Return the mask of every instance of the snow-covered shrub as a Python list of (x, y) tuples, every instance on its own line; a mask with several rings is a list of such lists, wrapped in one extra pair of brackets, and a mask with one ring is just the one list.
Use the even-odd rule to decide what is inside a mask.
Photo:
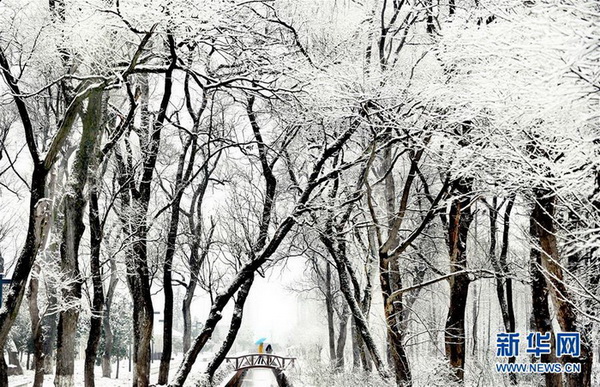
[(396, 385), (392, 380), (385, 381), (375, 372), (368, 372), (351, 370), (337, 371), (331, 367), (320, 364), (306, 364), (301, 367), (290, 370), (286, 374), (294, 387), (346, 387), (350, 386), (373, 387), (391, 387)]

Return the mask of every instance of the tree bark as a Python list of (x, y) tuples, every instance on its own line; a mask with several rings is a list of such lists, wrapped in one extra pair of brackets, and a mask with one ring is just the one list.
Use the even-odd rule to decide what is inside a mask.
[(94, 177), (94, 181), (90, 186), (89, 218), (90, 230), (90, 265), (93, 289), (92, 312), (90, 324), (90, 329), (85, 353), (84, 378), (85, 387), (94, 387), (94, 369), (96, 361), (98, 347), (102, 330), (102, 315), (105, 301), (101, 269), (100, 254), (102, 239), (102, 229), (99, 211), (98, 198), (98, 183)]
[(345, 364), (345, 357), (344, 355), (345, 351), (345, 347), (347, 339), (348, 323), (348, 319), (349, 315), (348, 306), (344, 303), (343, 311), (340, 317), (338, 337), (337, 343), (335, 368), (343, 372)]
[(333, 365), (336, 361), (335, 329), (334, 324), (334, 303), (332, 291), (331, 272), (331, 268), (328, 261), (326, 262), (325, 283), (325, 301), (327, 317), (328, 337), (329, 349), (330, 363)]
[(390, 297), (394, 291), (402, 288), (402, 278), (398, 261), (399, 253), (391, 253), (399, 247), (400, 238), (399, 233), (407, 211), (409, 197), (416, 174), (417, 164), (421, 157), (422, 151), (412, 154), (410, 170), (404, 183), (399, 205), (396, 212), (396, 185), (393, 170), (392, 149), (391, 145), (385, 148), (382, 159), (382, 169), (385, 176), (385, 181), (384, 193), (387, 215), (388, 234), (385, 242), (379, 241), (379, 276), (385, 316), (387, 327), (387, 346), (390, 354), (389, 358), (394, 365), (396, 382), (398, 386), (412, 386), (412, 378), (409, 361), (403, 344), (404, 334), (402, 328), (404, 316), (404, 304), (402, 294), (394, 300)]
[[(3, 307), (0, 311), (0, 353), (4, 350), (10, 330), (17, 316), (25, 291), (31, 268), (33, 267), (42, 234), (45, 230), (44, 223), (44, 217), (40, 213), (36, 218), (36, 207), (44, 201), (46, 186), (46, 180), (49, 170), (44, 164), (38, 153), (32, 124), (27, 107), (21, 96), (21, 92), (17, 80), (10, 71), (11, 67), (3, 51), (0, 49), (0, 66), (3, 77), (11, 91), (20, 116), (25, 133), (26, 140), (34, 166), (31, 179), (30, 190), (29, 216), (25, 243), (18, 257), (13, 273), (9, 290), (6, 294)], [(2, 357), (0, 364), (0, 385), (8, 385), (8, 378), (6, 364)]]
[[(465, 313), (467, 305), (468, 289), (470, 280), (467, 274), (456, 274), (449, 278), (450, 290), (450, 301), (445, 330), (445, 349), (447, 357), (458, 381), (464, 383), (464, 369), (466, 349), (465, 342)], [(450, 273), (467, 270), (467, 241), (469, 228), (473, 218), (470, 206), (472, 202), (471, 184), (469, 180), (462, 179), (454, 182), (453, 192), (458, 196), (452, 200), (448, 221), (448, 242), (450, 258)]]
[(183, 300), (182, 307), (183, 321), (184, 325), (183, 334), (183, 352), (186, 353), (190, 349), (191, 343), (192, 330), (191, 311), (191, 303), (193, 299), (194, 294), (197, 282), (197, 279), (191, 278), (189, 283), (186, 288), (186, 292)]
[(111, 314), (111, 308), (114, 294), (118, 283), (117, 271), (117, 267), (114, 256), (109, 257), (110, 267), (110, 276), (108, 288), (105, 299), (104, 313), (102, 322), (105, 340), (102, 358), (102, 376), (109, 378), (111, 377), (111, 362), (113, 346), (113, 337), (110, 320)]
[(83, 192), (87, 179), (89, 167), (101, 132), (100, 126), (102, 117), (102, 91), (95, 90), (89, 97), (87, 110), (83, 122), (83, 126), (79, 149), (74, 161), (72, 174), (67, 191), (64, 197), (64, 219), (62, 240), (60, 245), (61, 269), (64, 273), (69, 273), (65, 280), (70, 286), (62, 291), (68, 308), (60, 312), (59, 317), (57, 344), (57, 359), (54, 383), (56, 387), (69, 387), (74, 386), (74, 359), (76, 335), (81, 295), (82, 280), (79, 270), (78, 259), (79, 245), (85, 229), (83, 222), (83, 214), (86, 202), (83, 196)]
[(33, 344), (34, 353), (33, 360), (34, 378), (33, 383), (33, 387), (41, 387), (43, 383), (44, 373), (44, 359), (42, 325), (42, 318), (41, 318), (37, 300), (39, 287), (39, 281), (37, 277), (40, 271), (39, 265), (36, 264), (33, 270), (33, 274), (30, 280), (28, 296), (29, 300), (29, 308), (31, 324), (31, 333)]
[[(46, 186), (45, 181), (49, 171), (41, 164), (36, 164), (33, 172), (31, 181), (30, 212), (28, 228), (25, 243), (18, 258), (13, 273), (9, 290), (6, 294), (4, 306), (0, 312), (0, 351), (3, 351), (10, 329), (16, 318), (25, 292), (26, 284), (38, 250), (39, 236), (43, 227), (44, 217), (41, 213), (36, 215), (36, 207), (40, 209), (44, 202), (45, 190)], [(8, 376), (5, 362), (3, 360), (0, 365), (4, 364), (4, 367), (0, 367), (0, 385), (8, 385)]]
[[(547, 189), (534, 189), (535, 201), (532, 216), (535, 225), (541, 251), (541, 258), (542, 266), (548, 274), (547, 281), (558, 322), (563, 332), (578, 332), (577, 315), (572, 298), (565, 282), (559, 254), (555, 222), (555, 195)], [(567, 385), (571, 387), (586, 387), (591, 386), (591, 367), (593, 359), (593, 353), (588, 342), (586, 341), (587, 337), (583, 337), (580, 357), (565, 356), (560, 359), (564, 362), (581, 364), (581, 373), (566, 374)]]
[[(62, 116), (56, 134), (43, 158), (39, 154), (35, 138), (32, 121), (18, 84), (18, 79), (14, 77), (10, 70), (12, 67), (5, 56), (4, 51), (0, 50), (0, 67), (3, 76), (9, 88), (18, 111), (25, 134), (26, 143), (33, 163), (33, 170), (30, 187), (30, 193), (29, 216), (25, 243), (17, 259), (13, 273), (10, 288), (6, 296), (5, 307), (0, 310), (0, 350), (4, 349), (10, 329), (16, 318), (24, 295), (27, 281), (41, 243), (47, 234), (48, 217), (41, 213), (36, 213), (36, 208), (40, 209), (45, 205), (50, 205), (45, 197), (47, 175), (57, 159), (58, 152), (62, 147), (76, 119), (83, 101), (93, 91), (103, 88), (105, 84), (97, 84), (91, 85), (84, 91), (77, 95)], [(8, 381), (4, 362), (0, 362), (0, 384), (7, 385)]]
[[(490, 226), (490, 248), (489, 255), (496, 274), (496, 291), (505, 331), (508, 332), (515, 332), (515, 322), (512, 287), (512, 278), (508, 277), (509, 273), (509, 269), (507, 261), (510, 224), (510, 217), (515, 198), (512, 194), (507, 200), (506, 208), (504, 214), (500, 257), (498, 258), (496, 254), (497, 228), (497, 221), (499, 209), (497, 197), (494, 197), (489, 208)], [(517, 377), (516, 373), (509, 373), (509, 382), (514, 385), (517, 384)], [(515, 363), (517, 358), (513, 356), (508, 359), (508, 363)]]
[[(553, 363), (558, 361), (555, 355), (554, 334), (552, 326), (552, 319), (549, 308), (548, 299), (548, 290), (545, 278), (541, 271), (542, 263), (541, 254), (538, 245), (539, 241), (536, 223), (533, 214), (530, 218), (530, 236), (532, 240), (532, 245), (530, 249), (530, 269), (532, 281), (531, 289), (532, 293), (532, 315), (536, 332), (546, 333), (550, 331), (551, 335), (552, 350), (550, 354), (541, 354), (541, 362), (546, 363)], [(557, 373), (545, 373), (545, 383), (546, 387), (562, 387), (562, 375)]]
[(354, 370), (359, 370), (362, 364), (361, 361), (361, 344), (355, 322), (351, 319), (350, 324), (351, 322), (351, 326), (352, 352), (352, 358), (353, 362), (352, 365)]
[(249, 293), (255, 276), (251, 276), (240, 288), (237, 294), (237, 298), (234, 303), (234, 308), (229, 331), (220, 349), (207, 367), (206, 373), (207, 373), (211, 382), (217, 369), (221, 365), (235, 341), (242, 322), (244, 305)]
[[(57, 332), (57, 317), (54, 313), (43, 317), (42, 323), (47, 331), (47, 334), (43, 335), (43, 354), (44, 352), (43, 370), (45, 375), (49, 375), (53, 373), (54, 360), (54, 356)], [(49, 289), (51, 295), (49, 298), (49, 304), (48, 309), (56, 308), (57, 302), (55, 291), (55, 289)]]
[(387, 344), (390, 351), (390, 358), (394, 366), (395, 372), (396, 382), (398, 386), (410, 386), (412, 378), (407, 355), (404, 349), (403, 339), (404, 335), (400, 330), (400, 317), (403, 313), (402, 300), (402, 296), (398, 297), (397, 300), (392, 300), (390, 296), (394, 291), (394, 289), (402, 289), (402, 283), (397, 262), (397, 258), (388, 256), (385, 252), (380, 251), (380, 280), (381, 288), (384, 304), (384, 312), (387, 323)]

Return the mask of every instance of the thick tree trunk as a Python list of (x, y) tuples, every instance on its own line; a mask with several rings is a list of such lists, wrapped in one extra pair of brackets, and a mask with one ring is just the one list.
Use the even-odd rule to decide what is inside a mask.
[[(555, 196), (550, 192), (544, 189), (535, 189), (535, 202), (532, 217), (535, 223), (537, 236), (540, 244), (542, 266), (548, 274), (547, 279), (553, 304), (558, 322), (563, 332), (578, 332), (577, 313), (572, 298), (565, 282), (559, 254), (555, 223)], [(582, 337), (584, 341), (581, 346), (581, 353), (579, 357), (565, 356), (560, 359), (564, 362), (581, 364), (582, 373), (566, 374), (567, 385), (571, 387), (586, 387), (591, 386), (591, 368), (593, 356), (587, 337)]]
[(163, 267), (163, 291), (165, 299), (163, 313), (163, 345), (159, 369), (158, 384), (168, 384), (168, 379), (172, 350), (173, 309), (173, 297), (172, 276), (171, 272), (178, 226), (179, 202), (177, 199), (177, 203), (173, 203), (170, 229), (167, 238), (167, 251)]
[(400, 228), (403, 222), (408, 206), (408, 200), (412, 185), (416, 175), (416, 165), (421, 154), (417, 154), (413, 161), (404, 185), (398, 211), (396, 211), (396, 185), (393, 170), (392, 149), (389, 145), (384, 151), (382, 163), (382, 169), (385, 176), (385, 189), (384, 193), (387, 213), (388, 233), (387, 240), (379, 245), (379, 276), (387, 329), (387, 338), (388, 358), (393, 364), (397, 386), (412, 386), (412, 378), (409, 361), (404, 346), (404, 333), (402, 329), (404, 314), (403, 294), (394, 299), (390, 297), (394, 291), (402, 288), (402, 278), (398, 261), (399, 255), (391, 253), (399, 246)]
[[(506, 328), (507, 332), (516, 332), (516, 325), (513, 296), (513, 280), (510, 276), (509, 266), (507, 261), (509, 244), (511, 212), (514, 204), (515, 197), (512, 194), (508, 199), (504, 215), (503, 222), (502, 243), (500, 255), (500, 267), (501, 265), (506, 291), (506, 305), (507, 309)], [(518, 384), (517, 373), (509, 373), (509, 379), (511, 384), (514, 385)], [(515, 363), (517, 358), (513, 356), (508, 359), (509, 363)]]
[[(50, 375), (53, 373), (55, 348), (57, 333), (57, 323), (58, 323), (56, 314), (51, 314), (43, 317), (42, 322), (47, 332), (48, 333), (43, 335), (43, 354), (44, 352), (43, 370), (45, 375)], [(55, 289), (46, 289), (51, 292), (49, 299), (49, 309), (56, 307), (57, 303)]]
[(187, 285), (185, 294), (182, 305), (183, 323), (183, 352), (186, 353), (190, 349), (191, 343), (192, 329), (191, 310), (191, 306), (197, 282), (193, 274), (189, 284)]
[[(544, 275), (541, 271), (542, 263), (541, 254), (537, 244), (539, 240), (536, 223), (532, 213), (530, 220), (530, 235), (533, 243), (530, 249), (530, 268), (532, 283), (531, 287), (532, 295), (532, 314), (535, 331), (542, 333), (550, 332), (552, 337), (552, 350), (550, 354), (541, 354), (541, 362), (546, 363), (553, 363), (558, 361), (555, 355), (554, 336), (552, 325), (552, 319), (549, 308), (548, 299), (548, 289)], [(562, 387), (562, 375), (557, 373), (545, 373), (545, 383), (546, 387)]]
[(345, 347), (347, 339), (348, 324), (349, 316), (348, 306), (345, 303), (342, 314), (340, 317), (338, 338), (337, 342), (336, 355), (336, 359), (335, 366), (337, 370), (343, 371), (345, 366)]
[[(374, 273), (377, 268), (378, 255), (376, 235), (375, 229), (370, 226), (367, 232), (368, 246), (368, 256), (366, 264), (366, 284), (363, 293), (363, 299), (361, 305), (362, 310), (365, 317), (368, 321), (371, 308), (373, 292), (373, 277)], [(355, 333), (361, 362), (363, 369), (370, 372), (372, 369), (372, 363), (362, 338), (359, 333), (354, 320), (352, 320), (352, 326)]]
[(39, 282), (37, 275), (40, 271), (39, 265), (36, 264), (33, 269), (34, 272), (30, 280), (28, 296), (29, 300), (29, 308), (31, 324), (31, 331), (34, 352), (33, 361), (34, 376), (33, 387), (41, 387), (43, 383), (44, 373), (44, 357), (42, 320), (40, 314), (37, 298), (38, 298)]
[(12, 366), (8, 369), (9, 376), (14, 375), (23, 375), (23, 371), (19, 360), (18, 351), (14, 342), (9, 343), (8, 356), (8, 364)]
[[(457, 274), (449, 278), (450, 290), (450, 300), (445, 332), (445, 349), (447, 357), (458, 381), (464, 382), (464, 369), (466, 349), (465, 342), (465, 313), (467, 305), (468, 289), (470, 280), (467, 274)], [(456, 273), (467, 269), (467, 241), (469, 228), (473, 218), (470, 206), (472, 201), (471, 196), (471, 181), (459, 180), (454, 183), (454, 193), (459, 196), (452, 200), (448, 221), (448, 242), (450, 258), (450, 273)]]
[[(18, 84), (19, 80), (10, 72), (12, 67), (6, 57), (4, 51), (0, 50), (0, 68), (18, 111), (24, 131), (27, 145), (33, 164), (33, 169), (30, 188), (29, 217), (25, 242), (14, 267), (10, 288), (6, 295), (4, 306), (0, 311), (0, 351), (6, 346), (9, 333), (18, 313), (26, 288), (27, 281), (39, 248), (48, 233), (49, 218), (51, 202), (45, 198), (46, 184), (46, 179), (49, 172), (56, 160), (58, 152), (61, 148), (76, 118), (83, 96), (69, 105), (62, 118), (57, 133), (43, 158), (38, 152), (33, 126), (29, 113)], [(5, 362), (0, 361), (0, 385), (8, 385)]]
[(92, 308), (92, 314), (90, 324), (90, 329), (85, 354), (84, 379), (85, 387), (94, 387), (94, 369), (96, 361), (98, 347), (102, 330), (102, 316), (104, 304), (104, 295), (100, 257), (100, 253), (102, 238), (102, 229), (99, 211), (98, 198), (98, 185), (95, 181), (91, 186), (90, 193), (89, 213), (90, 235), (90, 265), (92, 280), (93, 291)]
[(73, 170), (68, 189), (64, 197), (64, 219), (62, 239), (60, 247), (61, 259), (61, 270), (69, 275), (64, 279), (70, 286), (63, 290), (63, 297), (67, 305), (67, 309), (60, 312), (59, 317), (57, 344), (57, 359), (54, 383), (56, 387), (69, 387), (74, 386), (74, 359), (76, 336), (79, 313), (79, 304), (81, 296), (82, 281), (79, 270), (78, 256), (79, 246), (85, 227), (83, 221), (83, 214), (86, 203), (82, 193), (87, 180), (89, 166), (95, 150), (96, 144), (100, 136), (101, 130), (100, 126), (102, 114), (102, 91), (93, 91), (89, 98), (87, 111), (83, 120), (83, 128), (79, 148), (73, 166)]
[(390, 358), (394, 366), (396, 379), (398, 386), (410, 386), (412, 378), (407, 355), (404, 348), (403, 337), (403, 333), (400, 329), (400, 317), (403, 313), (402, 296), (393, 299), (389, 296), (394, 292), (394, 289), (402, 289), (402, 283), (396, 257), (390, 257), (385, 253), (380, 251), (380, 280), (384, 306), (384, 312), (387, 323), (387, 344), (390, 351)]
[(209, 376), (209, 380), (212, 380), (217, 369), (221, 365), (235, 341), (242, 322), (244, 305), (249, 293), (255, 276), (251, 276), (240, 288), (237, 294), (237, 298), (234, 304), (234, 308), (229, 331), (221, 347), (207, 367), (206, 372)]
[(128, 278), (128, 286), (132, 297), (132, 301), (135, 306), (133, 309), (133, 362), (134, 366), (132, 380), (133, 387), (147, 387), (150, 382), (151, 342), (152, 338), (154, 309), (152, 303), (148, 265), (146, 240), (147, 232), (145, 224), (139, 226), (137, 236), (144, 239), (136, 241), (133, 246), (133, 251), (130, 252), (127, 270)]
[(353, 369), (356, 370), (360, 369), (361, 365), (361, 352), (359, 336), (356, 326), (355, 322), (351, 319), (351, 328), (352, 349)]
[[(516, 332), (516, 326), (513, 296), (513, 282), (512, 278), (508, 277), (510, 274), (508, 263), (507, 261), (509, 246), (510, 226), (511, 214), (515, 199), (514, 195), (510, 196), (506, 205), (503, 221), (502, 243), (500, 255), (500, 266), (501, 266), (506, 286), (507, 322), (506, 328), (511, 332)], [(516, 377), (513, 381), (512, 377), (511, 380), (516, 385)]]
[[(24, 246), (18, 258), (13, 273), (9, 290), (4, 298), (4, 306), (0, 311), (0, 351), (4, 348), (11, 328), (17, 316), (26, 288), (27, 281), (32, 267), (37, 254), (41, 234), (47, 231), (44, 226), (48, 218), (41, 213), (36, 213), (36, 208), (41, 208), (46, 202), (43, 200), (45, 193), (46, 184), (45, 183), (48, 170), (40, 163), (35, 166), (32, 176), (31, 183), (30, 210), (28, 229)], [(0, 368), (0, 385), (8, 386), (8, 376), (6, 372), (6, 366)]]

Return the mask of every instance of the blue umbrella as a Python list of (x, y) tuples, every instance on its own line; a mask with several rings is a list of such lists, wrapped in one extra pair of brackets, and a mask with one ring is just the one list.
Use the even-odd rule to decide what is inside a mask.
[(259, 345), (263, 343), (267, 340), (267, 338), (263, 338), (265, 337), (259, 339), (254, 343), (257, 345)]

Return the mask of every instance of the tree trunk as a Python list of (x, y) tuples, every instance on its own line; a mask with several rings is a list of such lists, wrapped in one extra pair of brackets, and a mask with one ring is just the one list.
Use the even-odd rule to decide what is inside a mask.
[(335, 331), (334, 322), (334, 310), (331, 277), (331, 268), (328, 262), (326, 262), (325, 283), (325, 301), (327, 317), (328, 337), (329, 349), (330, 363), (333, 365), (336, 361)]
[[(0, 311), (0, 351), (4, 348), (12, 325), (17, 316), (22, 299), (24, 295), (28, 278), (36, 257), (43, 226), (45, 215), (36, 212), (36, 208), (41, 208), (45, 202), (44, 201), (45, 190), (46, 186), (45, 181), (48, 172), (42, 164), (38, 164), (34, 168), (31, 181), (30, 212), (28, 229), (24, 246), (18, 258), (13, 273), (9, 290), (4, 299), (4, 306)], [(3, 360), (4, 367), (0, 367), (0, 385), (8, 385), (8, 376), (5, 362)]]
[[(464, 382), (464, 369), (466, 349), (465, 344), (465, 312), (467, 304), (468, 290), (470, 280), (467, 274), (459, 274), (449, 278), (450, 290), (450, 302), (445, 331), (445, 349), (447, 357), (458, 381)], [(469, 228), (473, 218), (470, 206), (472, 202), (471, 195), (471, 181), (459, 180), (454, 182), (454, 193), (458, 196), (452, 200), (448, 221), (448, 242), (450, 258), (450, 272), (455, 273), (467, 269), (467, 240)]]
[(351, 322), (351, 330), (352, 348), (353, 370), (359, 370), (361, 366), (361, 351), (358, 331), (357, 331), (355, 323), (351, 318), (350, 324)]
[[(501, 250), (499, 259), (496, 255), (496, 237), (497, 233), (498, 203), (497, 197), (493, 197), (490, 209), (490, 249), (489, 253), (492, 264), (496, 273), (496, 291), (505, 331), (508, 332), (515, 332), (515, 322), (512, 287), (512, 279), (506, 277), (510, 274), (507, 262), (510, 224), (510, 216), (514, 202), (514, 195), (510, 195), (507, 202), (503, 220), (503, 226)], [(517, 384), (517, 377), (516, 373), (509, 373), (509, 379), (511, 384)], [(508, 359), (508, 363), (515, 363), (517, 358), (513, 356)]]
[[(555, 222), (555, 195), (545, 189), (535, 189), (535, 202), (532, 217), (535, 223), (536, 231), (540, 246), (542, 267), (548, 272), (548, 279), (551, 296), (558, 322), (563, 332), (578, 332), (577, 313), (569, 291), (565, 282), (558, 249)], [(564, 362), (581, 364), (581, 373), (566, 374), (567, 385), (571, 387), (586, 387), (591, 386), (591, 366), (593, 358), (593, 354), (587, 341), (588, 337), (583, 337), (584, 341), (581, 346), (581, 352), (580, 357), (564, 356), (560, 359)]]
[(95, 90), (89, 97), (87, 111), (83, 120), (83, 126), (79, 149), (74, 161), (72, 174), (67, 191), (64, 197), (64, 220), (62, 240), (60, 245), (61, 269), (64, 273), (68, 273), (65, 282), (71, 285), (67, 289), (63, 289), (63, 296), (67, 305), (67, 309), (60, 312), (59, 317), (57, 344), (57, 359), (54, 383), (56, 387), (69, 387), (73, 386), (75, 342), (78, 322), (82, 283), (78, 262), (79, 258), (78, 254), (79, 246), (85, 227), (83, 223), (83, 214), (86, 203), (82, 193), (87, 180), (89, 166), (95, 150), (96, 144), (100, 136), (101, 130), (100, 126), (102, 114), (102, 91)]
[(92, 312), (90, 324), (90, 329), (85, 354), (84, 379), (85, 387), (94, 387), (94, 369), (96, 361), (98, 347), (102, 330), (102, 315), (104, 304), (104, 293), (101, 269), (100, 254), (102, 239), (102, 229), (99, 211), (98, 198), (98, 185), (96, 181), (91, 184), (90, 191), (89, 216), (90, 232), (90, 268), (91, 272), (93, 289)]
[[(6, 345), (10, 330), (17, 316), (25, 292), (28, 279), (35, 260), (43, 233), (48, 231), (45, 226), (49, 221), (44, 213), (36, 211), (36, 207), (42, 210), (43, 204), (49, 205), (48, 201), (44, 201), (46, 186), (46, 180), (49, 170), (44, 164), (44, 160), (40, 159), (34, 137), (32, 124), (24, 101), (20, 96), (21, 92), (18, 85), (18, 81), (10, 72), (11, 67), (3, 51), (0, 51), (0, 65), (3, 77), (13, 94), (13, 98), (18, 110), (25, 133), (26, 141), (32, 157), (34, 166), (30, 186), (30, 196), (27, 232), (24, 245), (17, 259), (14, 269), (9, 290), (4, 298), (4, 306), (0, 311), (0, 351), (3, 351)], [(0, 364), (0, 385), (8, 386), (8, 378), (6, 365), (3, 355)]]
[(110, 265), (110, 276), (108, 289), (106, 294), (104, 312), (102, 322), (105, 340), (102, 358), (102, 377), (111, 378), (111, 362), (113, 346), (113, 337), (110, 319), (112, 302), (116, 287), (118, 282), (116, 262), (114, 256), (111, 255), (109, 259)]
[(387, 240), (379, 245), (379, 276), (387, 329), (387, 337), (388, 359), (393, 363), (397, 386), (412, 386), (412, 377), (409, 362), (403, 343), (404, 335), (402, 328), (402, 322), (404, 315), (403, 295), (399, 295), (395, 300), (390, 297), (394, 291), (402, 288), (402, 278), (398, 261), (399, 255), (389, 254), (399, 246), (399, 234), (408, 206), (408, 200), (412, 185), (416, 175), (416, 164), (421, 155), (417, 155), (413, 161), (404, 185), (398, 211), (396, 213), (396, 185), (393, 171), (392, 146), (387, 146), (384, 150), (382, 168), (385, 174), (385, 184), (384, 193), (387, 213), (388, 233)]
[(345, 357), (344, 355), (347, 338), (347, 329), (349, 313), (348, 306), (344, 304), (343, 312), (340, 318), (339, 330), (337, 344), (336, 359), (335, 368), (343, 372), (345, 364)]
[(40, 267), (37, 263), (33, 269), (33, 274), (30, 280), (28, 296), (29, 300), (29, 308), (31, 324), (31, 331), (34, 352), (33, 361), (34, 376), (33, 387), (41, 387), (43, 383), (44, 373), (44, 361), (42, 320), (40, 317), (40, 313), (37, 300), (39, 287), (39, 281), (37, 277), (40, 271)]
[(138, 136), (143, 157), (142, 169), (137, 186), (135, 173), (130, 162), (130, 154), (124, 159), (117, 151), (118, 178), (121, 189), (121, 202), (123, 210), (120, 214), (125, 234), (134, 238), (131, 244), (126, 251), (127, 281), (133, 304), (133, 337), (134, 341), (133, 356), (134, 368), (132, 378), (132, 387), (147, 387), (149, 383), (154, 310), (152, 303), (147, 244), (148, 232), (148, 213), (155, 167), (161, 142), (161, 133), (166, 120), (172, 93), (173, 73), (177, 62), (175, 43), (172, 34), (167, 30), (167, 41), (170, 53), (170, 63), (164, 78), (164, 91), (156, 118), (151, 124), (149, 121), (151, 116), (148, 110), (149, 98), (149, 82), (147, 76), (141, 78), (140, 83), (141, 114), (142, 122), (139, 127), (134, 126)]
[[(502, 269), (502, 274), (506, 290), (506, 305), (507, 309), (506, 328), (507, 332), (516, 332), (516, 325), (513, 296), (513, 281), (511, 277), (507, 260), (508, 254), (510, 230), (510, 226), (511, 212), (514, 204), (515, 196), (511, 195), (508, 199), (504, 215), (503, 222), (502, 243), (499, 262)], [(510, 373), (509, 376), (510, 383), (513, 385), (518, 385), (517, 373)], [(508, 363), (516, 363), (516, 357), (509, 357)]]
[[(373, 287), (373, 276), (377, 266), (378, 254), (376, 235), (374, 227), (369, 227), (367, 232), (368, 246), (368, 257), (366, 265), (366, 285), (363, 292), (363, 298), (361, 308), (366, 319), (368, 320), (371, 308)], [(356, 332), (356, 338), (361, 362), (363, 369), (370, 372), (372, 369), (372, 363), (359, 332), (353, 319), (352, 324), (353, 328)]]
[(206, 373), (207, 373), (211, 382), (217, 369), (221, 365), (235, 341), (242, 322), (244, 305), (254, 280), (254, 276), (251, 276), (240, 288), (237, 294), (237, 299), (235, 300), (233, 313), (229, 331), (221, 347), (213, 359), (207, 367)]
[(8, 354), (8, 358), (9, 362), (8, 364), (14, 366), (9, 368), (9, 375), (23, 375), (23, 371), (19, 361), (18, 351), (14, 342), (13, 342), (9, 344)]
[(183, 323), (183, 352), (186, 353), (190, 349), (191, 343), (192, 330), (191, 309), (191, 303), (193, 299), (194, 294), (197, 282), (196, 278), (191, 278), (189, 283), (186, 288), (186, 292), (183, 301), (182, 305)]
[[(18, 313), (26, 288), (27, 281), (39, 248), (48, 234), (48, 230), (51, 201), (45, 197), (46, 192), (46, 179), (50, 170), (55, 163), (59, 151), (62, 147), (76, 119), (82, 102), (86, 95), (82, 95), (71, 103), (62, 116), (57, 132), (43, 158), (38, 151), (32, 122), (18, 83), (19, 81), (11, 72), (12, 67), (7, 60), (4, 51), (0, 50), (0, 68), (18, 111), (23, 128), (27, 145), (33, 164), (33, 170), (31, 180), (28, 225), (24, 245), (15, 264), (9, 290), (6, 295), (4, 306), (0, 311), (0, 350), (5, 347), (9, 333)], [(0, 363), (0, 385), (8, 385), (8, 378), (4, 361)]]
[(472, 315), (473, 320), (472, 323), (472, 338), (473, 342), (472, 351), (472, 356), (477, 359), (478, 339), (478, 322), (479, 316), (478, 311), (479, 299), (476, 285), (473, 287)]
[[(548, 301), (548, 290), (545, 278), (541, 270), (542, 264), (541, 255), (537, 244), (539, 239), (535, 220), (532, 213), (530, 220), (530, 234), (532, 241), (532, 245), (530, 249), (530, 267), (532, 282), (531, 288), (532, 294), (532, 316), (535, 327), (535, 331), (543, 333), (551, 332), (551, 336), (552, 350), (550, 354), (541, 354), (541, 362), (546, 363), (553, 363), (558, 361), (555, 355), (554, 335)], [(546, 387), (562, 387), (562, 375), (557, 373), (545, 373), (545, 383)]]
[[(394, 366), (397, 386), (401, 386), (405, 385), (410, 386), (412, 378), (407, 355), (404, 349), (403, 340), (403, 332), (400, 331), (400, 323), (399, 319), (403, 312), (402, 301), (402, 296), (398, 297), (394, 301), (390, 296), (394, 290), (402, 288), (402, 284), (396, 257), (390, 257), (385, 253), (380, 250), (380, 280), (384, 306), (384, 312), (387, 323), (387, 343), (390, 353), (390, 358)], [(396, 284), (393, 287), (392, 283)]]
[[(47, 331), (43, 338), (43, 351), (44, 355), (43, 368), (44, 375), (51, 375), (53, 372), (54, 361), (54, 356), (57, 332), (57, 318), (56, 314), (51, 314), (43, 317), (42, 323)], [(49, 309), (56, 307), (57, 302), (55, 290), (51, 288), (50, 292), (53, 292), (49, 298)]]
[[(186, 287), (186, 290), (182, 305), (183, 321), (184, 325), (183, 340), (183, 350), (185, 354), (189, 350), (191, 345), (192, 326), (191, 313), (191, 305), (198, 282), (198, 275), (201, 267), (208, 253), (214, 229), (214, 224), (209, 232), (208, 241), (200, 254), (200, 242), (199, 240), (202, 227), (202, 220), (200, 216), (201, 208), (202, 196), (194, 198), (197, 200), (198, 219), (194, 222), (193, 215), (190, 216), (190, 229), (195, 231), (192, 237), (192, 243), (189, 262), (190, 272), (190, 280)], [(205, 188), (208, 183), (208, 175), (206, 175), (203, 184)], [(189, 214), (193, 213), (193, 207)]]
[[(163, 321), (163, 345), (159, 370), (158, 384), (167, 384), (172, 352), (173, 312), (172, 266), (179, 224), (180, 205), (184, 190), (189, 179), (194, 162), (196, 143), (190, 135), (184, 146), (179, 159), (175, 182), (175, 191), (171, 206), (171, 215), (167, 237), (167, 241), (165, 258), (163, 266), (163, 290), (165, 298)], [(184, 173), (186, 154), (193, 140), (193, 146), (191, 152), (189, 164), (186, 173)]]
[(347, 264), (344, 259), (343, 253), (339, 251), (339, 247), (334, 246), (338, 244), (328, 236), (333, 234), (330, 225), (326, 235), (322, 234), (321, 239), (328, 251), (330, 255), (335, 261), (339, 279), (340, 289), (349, 307), (357, 326), (359, 332), (369, 352), (377, 370), (383, 378), (388, 378), (388, 372), (377, 349), (375, 342), (369, 330), (368, 325), (361, 308), (356, 299), (347, 268)]
[(128, 286), (132, 296), (132, 300), (135, 307), (133, 310), (133, 362), (134, 366), (132, 380), (133, 387), (147, 387), (150, 382), (151, 343), (153, 328), (153, 319), (154, 311), (151, 298), (149, 274), (147, 263), (147, 250), (145, 237), (147, 234), (146, 226), (140, 226), (139, 236), (144, 238), (135, 242), (133, 248), (132, 254), (129, 254), (128, 273)]

